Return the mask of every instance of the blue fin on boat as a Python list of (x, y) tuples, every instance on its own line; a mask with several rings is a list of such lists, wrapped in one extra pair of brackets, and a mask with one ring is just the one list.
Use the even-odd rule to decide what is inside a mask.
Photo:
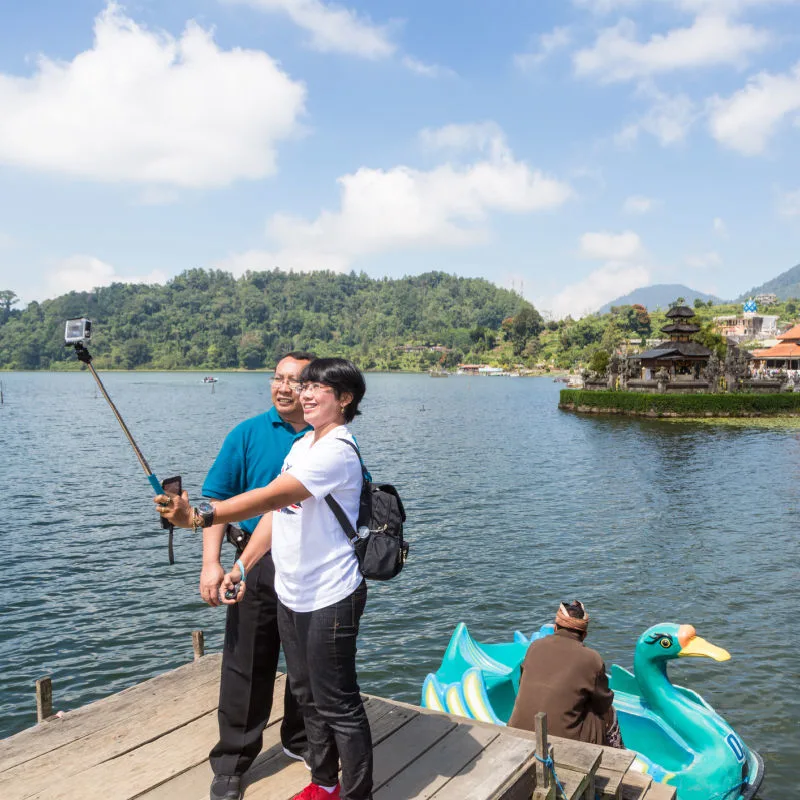
[(612, 664), (610, 674), (610, 686), (616, 692), (625, 692), (637, 696), (641, 696), (641, 690), (635, 676), (630, 672), (624, 668), (616, 664)]

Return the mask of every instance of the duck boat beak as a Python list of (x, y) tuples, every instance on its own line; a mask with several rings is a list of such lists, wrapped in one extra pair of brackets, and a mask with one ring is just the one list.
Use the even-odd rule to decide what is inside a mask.
[(728, 661), (731, 657), (729, 652), (724, 649), (719, 647), (696, 635), (694, 627), (690, 625), (682, 625), (679, 630), (678, 638), (682, 648), (678, 653), (678, 657), (707, 657), (719, 662)]

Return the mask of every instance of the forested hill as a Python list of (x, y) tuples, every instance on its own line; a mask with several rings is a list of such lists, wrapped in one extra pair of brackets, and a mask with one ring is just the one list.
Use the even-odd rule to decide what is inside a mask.
[[(499, 288), (486, 280), (461, 278), (437, 272), (399, 279), (372, 279), (364, 274), (258, 272), (236, 279), (227, 272), (196, 269), (180, 274), (165, 285), (115, 284), (89, 292), (73, 292), (48, 301), (31, 303), (23, 310), (17, 309), (13, 291), (3, 290), (4, 307), (0, 307), (0, 368), (31, 369), (63, 368), (75, 363), (74, 352), (63, 345), (64, 320), (84, 316), (94, 320), (91, 350), (98, 368), (256, 368), (273, 365), (277, 355), (295, 349), (312, 349), (319, 355), (343, 355), (354, 359), (364, 368), (423, 368), (437, 362), (450, 366), (469, 355), (493, 348), (504, 319), (518, 317), (517, 352), (543, 328), (540, 314), (516, 293)], [(403, 345), (441, 345), (452, 349), (449, 353), (402, 351)]]

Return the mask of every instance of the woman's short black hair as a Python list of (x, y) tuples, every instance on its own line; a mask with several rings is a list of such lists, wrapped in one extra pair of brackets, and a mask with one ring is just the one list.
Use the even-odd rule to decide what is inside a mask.
[(319, 383), (332, 387), (337, 398), (341, 397), (343, 393), (350, 393), (354, 399), (343, 409), (346, 422), (351, 422), (356, 415), (360, 414), (358, 407), (366, 391), (366, 385), (363, 375), (356, 365), (347, 359), (339, 358), (317, 358), (304, 367), (299, 377), (302, 383)]

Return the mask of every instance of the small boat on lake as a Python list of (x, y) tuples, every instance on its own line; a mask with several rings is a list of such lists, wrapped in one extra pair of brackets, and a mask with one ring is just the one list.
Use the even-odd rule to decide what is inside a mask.
[[(758, 753), (747, 747), (726, 721), (696, 692), (671, 683), (667, 674), (667, 662), (684, 656), (700, 656), (723, 662), (731, 658), (727, 652), (697, 636), (693, 626), (662, 623), (646, 630), (636, 642), (632, 672), (613, 664), (608, 680), (615, 694), (614, 705), (626, 747), (636, 752), (635, 768), (649, 775), (654, 781), (676, 786), (679, 800), (753, 800), (763, 778), (763, 762)], [(532, 641), (553, 634), (554, 625), (545, 625), (529, 637), (516, 631), (512, 642), (484, 645), (473, 640), (463, 622), (458, 624), (436, 673), (427, 675), (422, 688), (422, 706), (504, 726), (511, 715), (519, 686), (521, 664)]]
[(205, 376), (201, 381), (205, 384), (218, 382), (218, 379), (213, 376)]

